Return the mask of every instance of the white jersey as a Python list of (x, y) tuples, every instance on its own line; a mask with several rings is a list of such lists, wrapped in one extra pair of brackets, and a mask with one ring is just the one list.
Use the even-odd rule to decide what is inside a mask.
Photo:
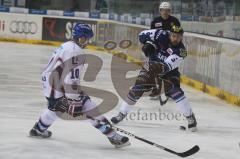
[(183, 43), (182, 42), (175, 46), (171, 45), (170, 42), (169, 38), (170, 32), (165, 30), (159, 29), (149, 29), (151, 30), (146, 30), (142, 31), (139, 35), (139, 40), (142, 44), (146, 44), (144, 43), (149, 42), (153, 44), (156, 48), (158, 52), (155, 54), (151, 55), (147, 58), (145, 63), (144, 68), (149, 69), (149, 61), (155, 61), (159, 62), (164, 63), (168, 66), (170, 72), (171, 70), (177, 69), (187, 55), (187, 52)]
[[(65, 96), (73, 99), (78, 97), (78, 93), (80, 90), (75, 91), (77, 84), (79, 87), (80, 83), (81, 73), (82, 73), (83, 67), (85, 61), (84, 50), (75, 43), (72, 41), (68, 41), (70, 42), (63, 43), (60, 47), (55, 50), (47, 66), (43, 72), (42, 75), (42, 80), (43, 84), (44, 94), (47, 97), (55, 98), (59, 98), (65, 95)], [(69, 88), (73, 88), (75, 90), (69, 90)], [(70, 87), (66, 86), (70, 84)]]

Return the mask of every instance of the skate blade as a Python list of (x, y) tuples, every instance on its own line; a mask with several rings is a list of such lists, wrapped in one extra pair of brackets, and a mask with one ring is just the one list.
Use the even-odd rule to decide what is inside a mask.
[(52, 136), (49, 137), (45, 137), (39, 136), (28, 135), (28, 137), (38, 139), (48, 139)]
[(197, 127), (192, 127), (194, 128), (189, 128), (189, 131), (193, 132), (197, 132), (198, 128), (197, 130)]
[(117, 149), (122, 148), (128, 146), (132, 145), (131, 144), (130, 142), (126, 142), (126, 143), (119, 145), (115, 145), (116, 150)]
[(47, 139), (51, 137), (52, 135), (44, 137), (39, 135), (34, 135), (30, 133), (29, 133), (28, 137), (32, 138), (41, 139)]
[(188, 129), (184, 126), (180, 126), (180, 130), (184, 131), (193, 132), (197, 132), (198, 131), (197, 127), (188, 128)]

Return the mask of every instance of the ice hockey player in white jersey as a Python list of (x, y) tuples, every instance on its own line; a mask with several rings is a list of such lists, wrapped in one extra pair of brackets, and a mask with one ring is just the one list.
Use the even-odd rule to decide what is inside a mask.
[(124, 119), (130, 110), (131, 106), (135, 105), (136, 103), (143, 94), (145, 92), (151, 91), (154, 86), (156, 78), (161, 78), (166, 82), (164, 88), (168, 97), (175, 101), (180, 110), (186, 118), (188, 122), (188, 128), (192, 131), (196, 131), (197, 124), (195, 116), (185, 95), (183, 91), (180, 86), (180, 74), (178, 70), (179, 65), (184, 59), (187, 55), (186, 50), (182, 42), (183, 33), (183, 29), (178, 26), (173, 26), (170, 32), (160, 29), (154, 29), (142, 31), (139, 35), (139, 40), (143, 45), (142, 50), (146, 57), (146, 61), (144, 66), (140, 72), (138, 76), (134, 86), (130, 90), (126, 99), (122, 103), (119, 114), (111, 119), (114, 124), (118, 123)]
[[(43, 84), (44, 94), (48, 102), (48, 108), (44, 110), (40, 116), (39, 120), (35, 123), (34, 127), (30, 131), (30, 137), (49, 138), (53, 133), (47, 129), (54, 123), (54, 121), (58, 118), (57, 113), (58, 112), (68, 113), (74, 117), (77, 117), (92, 109), (96, 108), (97, 106), (83, 90), (79, 89), (80, 81), (81, 74), (84, 68), (84, 56), (79, 56), (84, 54), (84, 49), (89, 42), (89, 41), (93, 36), (93, 32), (91, 27), (87, 24), (77, 23), (74, 27), (72, 33), (72, 40), (64, 43), (54, 52), (47, 66), (42, 74), (42, 80)], [(91, 124), (105, 135), (106, 135), (112, 145), (113, 144), (117, 148), (125, 146), (130, 145), (128, 137), (123, 136), (119, 134), (114, 130), (110, 126), (108, 121), (103, 115), (99, 115), (96, 117), (91, 117), (90, 120)], [(67, 86), (70, 86), (72, 88), (77, 88), (69, 91)]]

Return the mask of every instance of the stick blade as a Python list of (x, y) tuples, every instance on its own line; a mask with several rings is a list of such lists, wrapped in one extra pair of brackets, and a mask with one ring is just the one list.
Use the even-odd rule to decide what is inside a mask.
[(190, 149), (189, 150), (182, 153), (178, 153), (178, 156), (183, 157), (183, 158), (186, 157), (190, 156), (196, 153), (200, 150), (200, 147), (197, 145), (196, 145)]

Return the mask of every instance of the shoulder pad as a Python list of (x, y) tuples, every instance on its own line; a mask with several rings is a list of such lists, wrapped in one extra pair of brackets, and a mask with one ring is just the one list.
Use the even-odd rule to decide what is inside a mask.
[(184, 59), (187, 55), (187, 50), (184, 48), (180, 48), (179, 52), (180, 50), (179, 55), (182, 56)]
[(156, 31), (156, 29), (149, 29), (151, 30), (146, 30), (142, 31), (139, 35), (139, 41), (144, 44), (146, 41), (153, 41), (154, 40), (154, 36)]
[(187, 55), (187, 51), (183, 43), (181, 41), (179, 48), (179, 55), (183, 57), (184, 59)]

